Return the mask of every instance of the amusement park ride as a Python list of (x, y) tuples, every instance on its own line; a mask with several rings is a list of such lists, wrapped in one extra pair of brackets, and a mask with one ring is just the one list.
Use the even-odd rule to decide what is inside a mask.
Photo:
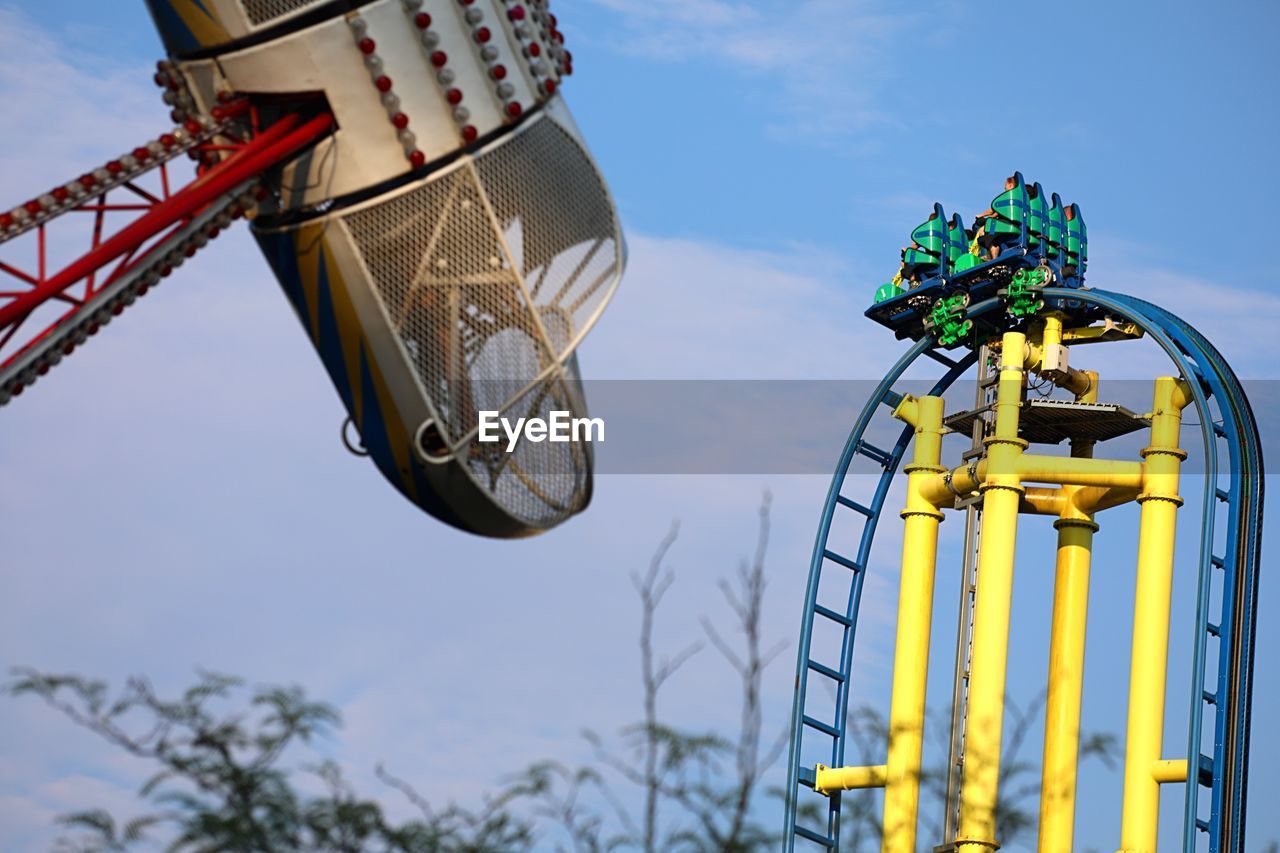
[[(348, 448), (370, 458), (399, 491), (432, 516), (470, 532), (502, 538), (529, 535), (551, 527), (585, 508), (592, 490), (590, 444), (523, 442), (512, 452), (476, 441), (478, 410), (517, 411), (522, 417), (585, 409), (575, 350), (611, 297), (622, 272), (625, 250), (612, 199), (558, 91), (574, 64), (546, 0), (146, 0), (169, 57), (154, 74), (176, 128), (0, 216), (0, 405), (7, 404), (241, 217), (251, 218), (253, 234), (307, 332), (350, 415), (341, 435)], [(184, 182), (175, 166), (185, 156), (195, 161), (195, 179)], [(65, 264), (54, 257), (75, 245)]]
[[(1084, 287), (1088, 240), (1081, 211), (1017, 174), (971, 234), (940, 207), (915, 232), (898, 279), (881, 288), (866, 315), (913, 344), (882, 379), (847, 440), (828, 495), (810, 567), (795, 684), (785, 844), (840, 848), (842, 799), (851, 788), (884, 789), (884, 851), (917, 850), (927, 674), (940, 523), (948, 509), (965, 515), (946, 799), (938, 850), (986, 853), (999, 847), (997, 820), (1015, 543), (1020, 515), (1050, 516), (1057, 531), (1038, 849), (1072, 850), (1090, 560), (1099, 512), (1135, 501), (1139, 519), (1120, 851), (1156, 850), (1161, 785), (1184, 785), (1181, 849), (1242, 852), (1263, 474), (1258, 430), (1239, 381), (1214, 347), (1181, 318), (1138, 298)], [(612, 199), (559, 93), (573, 61), (546, 0), (146, 0), (169, 56), (154, 75), (176, 128), (0, 216), (0, 406), (11, 401), (243, 216), (322, 360), (349, 415), (342, 437), (419, 507), (448, 524), (486, 536), (537, 534), (584, 509), (591, 496), (590, 444), (521, 442), (514, 452), (478, 442), (478, 411), (585, 412), (575, 350), (618, 286), (626, 252)], [(854, 641), (873, 539), (896, 473), (908, 455), (899, 605), (888, 738), (883, 765), (845, 766)], [(1182, 412), (1198, 414), (1205, 462), (1186, 741), (1163, 744), (1177, 510), (1181, 506)], [(1107, 381), (1073, 364), (1075, 348), (1119, 347), (1144, 335), (1164, 349), (1177, 373), (1155, 379), (1146, 414), (1106, 401)], [(975, 367), (977, 404), (948, 415), (942, 394)], [(896, 388), (916, 361), (942, 370), (928, 394), (916, 397)], [(1148, 437), (1139, 459), (1105, 458), (1108, 442), (1136, 432)], [(947, 434), (969, 439), (960, 458), (943, 462)], [(1028, 397), (1031, 376), (1058, 389), (1059, 399)], [(183, 182), (174, 167), (183, 156), (195, 161), (195, 179)], [(1030, 451), (1067, 442), (1069, 456)], [(852, 519), (861, 530), (850, 538), (839, 533)]]
[[(1156, 851), (1161, 785), (1183, 785), (1181, 850), (1244, 851), (1245, 801), (1263, 476), (1258, 430), (1239, 381), (1218, 352), (1186, 322), (1155, 305), (1126, 295), (1085, 288), (1087, 237), (1081, 212), (1016, 174), (972, 234), (940, 207), (914, 233), (897, 280), (879, 290), (867, 316), (914, 343), (882, 379), (845, 444), (822, 515), (807, 585), (792, 716), (785, 846), (839, 849), (843, 791), (883, 788), (883, 850), (988, 853), (998, 847), (999, 786), (1016, 535), (1021, 514), (1047, 516), (1057, 530), (1056, 570), (1051, 615), (1038, 850), (1073, 850), (1090, 561), (1098, 512), (1130, 502), (1138, 503), (1138, 542), (1119, 851)], [(908, 457), (899, 601), (885, 762), (874, 766), (846, 766), (849, 698), (860, 600), (885, 499), (903, 459)], [(926, 691), (939, 527), (947, 509), (965, 517), (947, 779), (941, 838), (918, 838)], [(1180, 505), (1181, 421), (1189, 406), (1199, 415), (1205, 467), (1190, 673), (1189, 725), (1185, 741), (1163, 744), (1173, 583), (1175, 518)], [(1177, 375), (1155, 378), (1145, 415), (1106, 401), (1106, 379), (1072, 364), (1076, 347), (1116, 347), (1145, 334), (1172, 360)], [(894, 389), (921, 355), (943, 372), (923, 397)], [(977, 398), (975, 407), (948, 415), (942, 394), (975, 366)], [(1139, 459), (1103, 458), (1109, 441), (1130, 433), (1148, 436)], [(968, 439), (958, 460), (943, 462), (944, 435)], [(1058, 399), (1028, 397), (1031, 376), (1057, 389)], [(1031, 451), (1066, 441), (1069, 456)]]

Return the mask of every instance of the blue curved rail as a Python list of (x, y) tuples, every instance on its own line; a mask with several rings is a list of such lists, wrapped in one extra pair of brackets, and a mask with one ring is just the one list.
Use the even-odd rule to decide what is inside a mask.
[[(1185, 802), (1183, 853), (1194, 853), (1203, 837), (1211, 853), (1243, 851), (1248, 739), (1263, 489), (1263, 464), (1256, 422), (1238, 379), (1218, 352), (1184, 320), (1143, 300), (1104, 291), (1047, 287), (1043, 295), (1095, 306), (1136, 324), (1163, 348), (1190, 386), (1202, 428), (1205, 464), (1191, 703), (1187, 747), (1191, 772)], [(826, 826), (820, 831), (798, 823), (800, 799), (813, 784), (813, 767), (801, 766), (807, 732), (830, 741), (830, 766), (843, 766), (852, 657), (863, 578), (884, 500), (913, 432), (906, 426), (890, 451), (868, 445), (864, 437), (880, 405), (895, 406), (900, 398), (891, 388), (920, 355), (930, 356), (948, 368), (930, 393), (941, 394), (977, 359), (973, 352), (956, 362), (940, 354), (928, 338), (915, 343), (886, 374), (859, 416), (843, 450), (826, 500), (811, 561), (801, 632), (792, 716), (784, 848), (793, 851), (797, 837), (836, 851), (839, 847), (841, 794), (825, 798)], [(870, 500), (861, 504), (842, 493), (851, 463), (859, 454), (875, 460), (883, 468)], [(860, 513), (866, 520), (853, 557), (843, 554), (829, 542), (833, 518), (842, 510)], [(844, 613), (819, 605), (818, 592), (825, 567), (854, 574)], [(813, 629), (818, 618), (837, 625), (842, 632), (840, 659), (835, 668), (814, 658)], [(809, 713), (809, 672), (816, 672), (835, 684), (833, 716), (825, 719)], [(1205, 705), (1212, 706), (1213, 730), (1209, 754), (1205, 754)], [(1213, 536), (1220, 522), (1226, 529), (1226, 551), (1216, 555)], [(976, 317), (999, 307), (994, 299), (970, 307), (968, 314)], [(1220, 589), (1221, 608), (1214, 623), (1209, 612), (1213, 589)], [(1216, 672), (1207, 670), (1208, 648), (1218, 642)], [(1227, 460), (1226, 487), (1220, 486), (1219, 456)], [(1209, 789), (1207, 815), (1200, 794), (1201, 788)]]
[[(969, 352), (957, 362), (938, 351), (933, 341), (926, 338), (913, 345), (884, 376), (861, 413), (845, 444), (826, 501), (811, 562), (801, 634), (791, 726), (785, 837), (786, 850), (792, 850), (797, 836), (835, 850), (839, 843), (840, 794), (826, 798), (826, 832), (812, 830), (797, 823), (798, 798), (802, 787), (813, 788), (813, 768), (800, 766), (806, 729), (831, 741), (830, 766), (837, 767), (844, 765), (849, 687), (856, 625), (865, 570), (884, 500), (914, 431), (905, 426), (891, 449), (884, 450), (866, 442), (866, 431), (883, 404), (890, 412), (902, 398), (892, 388), (909, 366), (923, 354), (937, 361), (947, 369), (929, 393), (941, 394), (976, 361), (976, 353)], [(871, 459), (883, 468), (869, 500), (861, 503), (842, 493), (845, 477), (854, 459), (860, 455)], [(818, 604), (819, 581), (825, 565), (854, 573), (844, 612)], [(821, 674), (835, 684), (834, 708), (828, 722), (807, 712), (805, 705), (810, 671)], [(838, 626), (842, 634), (839, 660), (834, 667), (811, 656), (814, 623), (818, 618)], [(866, 518), (856, 549), (851, 556), (829, 540), (833, 517), (843, 510)]]

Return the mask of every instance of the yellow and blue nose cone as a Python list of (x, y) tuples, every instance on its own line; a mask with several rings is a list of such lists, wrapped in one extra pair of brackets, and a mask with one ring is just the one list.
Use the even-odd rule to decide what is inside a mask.
[(572, 58), (545, 1), (527, 4), (513, 0), (348, 0), (147, 0), (184, 88), (181, 102), (198, 113), (230, 95), (250, 97), (260, 120), (319, 105), (333, 114), (337, 130), (310, 151), (271, 174), (271, 192), (254, 216), (254, 234), (323, 362), (371, 460), (408, 499), (442, 521), (481, 535), (517, 537), (548, 529), (583, 509), (590, 499), (593, 461), (589, 443), (479, 441), (480, 411), (496, 411), (511, 419), (587, 414), (574, 352), (611, 297), (623, 270), (625, 249), (612, 199), (560, 95), (559, 84), (572, 70)]

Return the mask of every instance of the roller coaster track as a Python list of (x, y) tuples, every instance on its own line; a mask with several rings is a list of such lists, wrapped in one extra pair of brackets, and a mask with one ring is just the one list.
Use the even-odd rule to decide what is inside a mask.
[[(1187, 745), (1190, 770), (1184, 809), (1183, 851), (1243, 852), (1248, 741), (1263, 494), (1263, 461), (1256, 421), (1237, 377), (1212, 345), (1185, 321), (1144, 300), (1104, 291), (1049, 288), (1043, 294), (1092, 305), (1136, 324), (1161, 346), (1190, 385), (1202, 429), (1205, 465), (1198, 572), (1195, 638)], [(976, 361), (973, 352), (956, 361), (942, 353), (927, 337), (914, 344), (884, 376), (858, 418), (842, 451), (823, 510), (810, 566), (801, 630), (791, 725), (784, 850), (793, 851), (798, 838), (831, 850), (839, 850), (841, 794), (813, 794), (814, 770), (808, 759), (814, 753), (834, 767), (844, 766), (848, 737), (847, 716), (859, 603), (876, 529), (887, 493), (911, 439), (912, 429), (904, 426), (890, 449), (876, 447), (866, 440), (874, 424), (895, 407), (902, 395), (893, 388), (921, 354), (940, 362), (946, 370), (929, 393), (941, 394)], [(848, 595), (840, 609), (819, 603), (819, 585), (827, 572), (852, 574)], [(858, 456), (872, 459), (881, 469), (868, 500), (846, 493), (866, 478), (850, 476), (850, 467)], [(832, 540), (833, 521), (846, 512), (864, 518), (855, 547)], [(839, 659), (824, 661), (815, 641), (815, 624), (839, 631)], [(973, 318), (1004, 307), (993, 298), (971, 306), (966, 314)], [(815, 809), (826, 818), (821, 829), (804, 825), (797, 814)], [(820, 675), (831, 689), (810, 692), (810, 673)], [(1215, 531), (1225, 532), (1225, 551), (1215, 553)], [(819, 738), (816, 751), (806, 749), (811, 738)], [(1216, 615), (1210, 611), (1214, 600), (1221, 603)]]

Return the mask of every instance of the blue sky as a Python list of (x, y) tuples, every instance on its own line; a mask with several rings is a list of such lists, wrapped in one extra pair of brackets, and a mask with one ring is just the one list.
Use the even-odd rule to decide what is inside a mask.
[[(331, 748), (368, 792), (379, 759), (438, 800), (475, 801), (499, 768), (545, 757), (584, 758), (580, 728), (612, 729), (636, 715), (635, 607), (626, 573), (641, 568), (673, 517), (684, 523), (672, 560), (680, 577), (660, 627), (672, 649), (698, 634), (697, 615), (722, 613), (714, 583), (751, 550), (760, 491), (775, 492), (766, 631), (792, 643), (824, 482), (821, 477), (601, 477), (589, 512), (537, 540), (501, 544), (462, 536), (421, 516), (336, 440), (342, 407), (247, 234), (228, 234), (0, 415), (0, 527), (7, 543), (0, 582), (0, 662), (114, 677), (141, 671), (176, 689), (198, 664), (268, 682), (295, 681), (342, 707), (348, 726)], [(577, 70), (564, 92), (611, 184), (627, 226), (633, 261), (616, 300), (582, 349), (586, 375), (613, 378), (875, 378), (901, 347), (860, 315), (876, 285), (893, 272), (897, 249), (934, 199), (970, 215), (986, 206), (1002, 177), (1016, 167), (1083, 206), (1092, 236), (1090, 282), (1151, 298), (1194, 320), (1248, 378), (1275, 379), (1280, 311), (1274, 252), (1279, 12), (1271, 3), (898, 4), (841, 0), (556, 0)], [(160, 51), (141, 2), (0, 3), (1, 192), (14, 204), (163, 130), (167, 120), (148, 70)], [(36, 704), (3, 702), (0, 717), (0, 848), (46, 850), (55, 812), (130, 803), (141, 770)], [(1122, 732), (1134, 544), (1119, 509), (1094, 570), (1085, 725)], [(1280, 738), (1264, 724), (1279, 695), (1273, 584), (1263, 579), (1256, 680), (1251, 849), (1280, 834), (1280, 817), (1260, 805), (1280, 784)], [(1035, 528), (1021, 541), (1010, 690), (1029, 698), (1043, 681), (1051, 532)], [(883, 703), (895, 600), (896, 525), (886, 523), (860, 641), (861, 697)], [(665, 710), (689, 724), (731, 725), (736, 716), (722, 672), (706, 652), (673, 682)], [(1082, 847), (1114, 849), (1118, 774), (1097, 773), (1082, 794)], [(931, 697), (942, 697), (953, 622), (952, 566), (939, 573)], [(789, 712), (790, 652), (769, 678), (771, 724), (781, 726)], [(1183, 713), (1187, 646), (1175, 629), (1169, 714)], [(1135, 377), (1154, 360), (1142, 349), (1127, 366)], [(1171, 719), (1166, 752), (1183, 742)]]

